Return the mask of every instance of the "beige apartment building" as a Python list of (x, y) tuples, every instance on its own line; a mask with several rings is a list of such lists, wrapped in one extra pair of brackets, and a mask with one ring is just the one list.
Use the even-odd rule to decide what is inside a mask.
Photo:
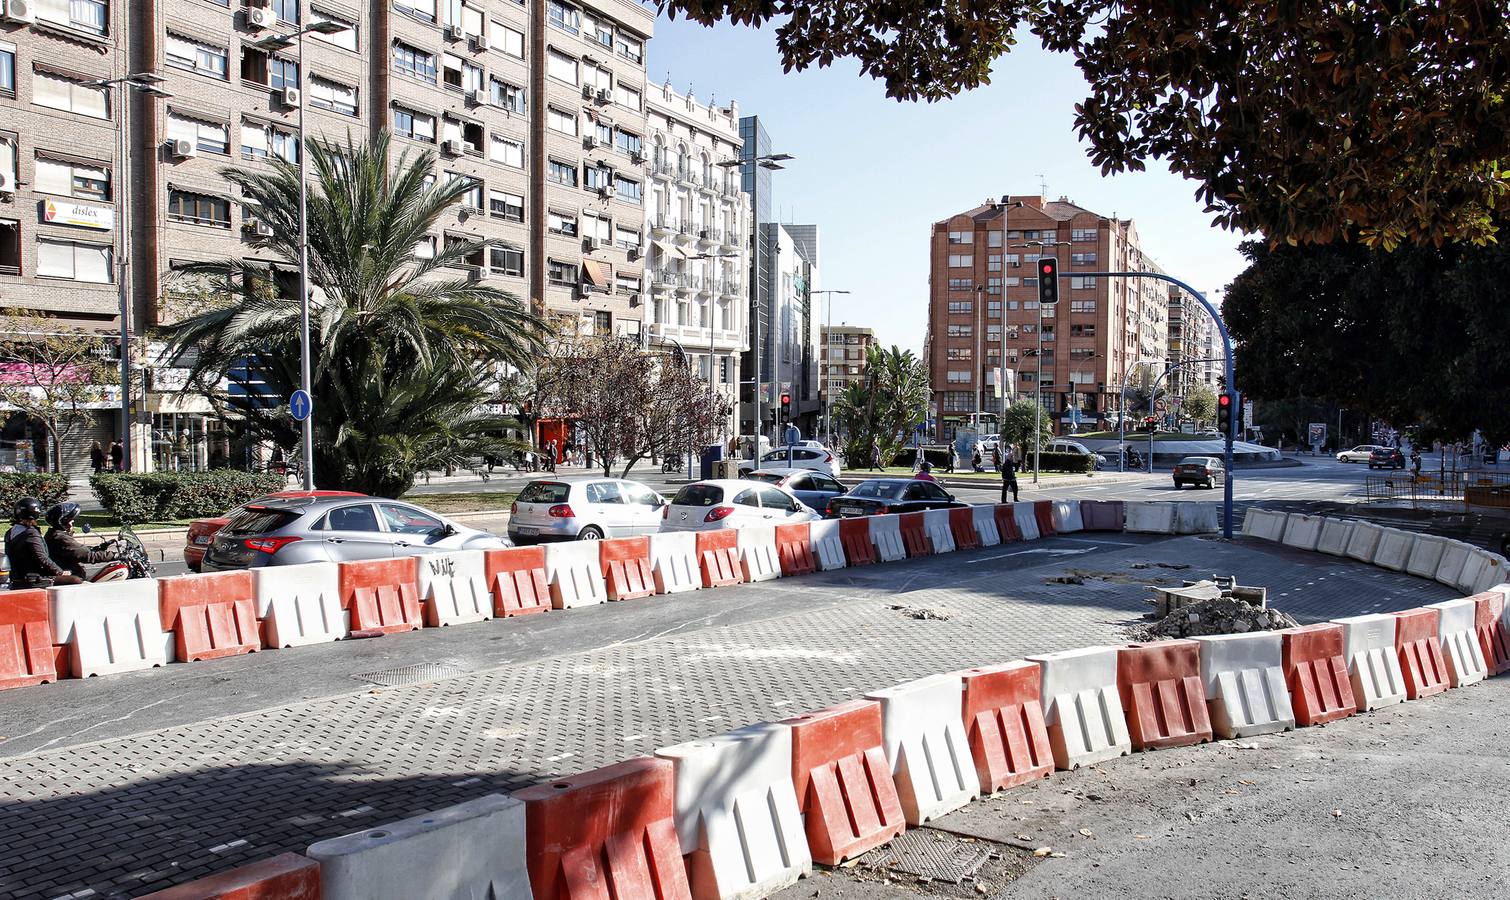
[[(468, 264), (475, 277), (495, 282), (589, 332), (640, 335), (643, 316), (641, 255), (646, 185), (644, 53), (655, 13), (632, 0), (520, 3), (513, 0), (202, 0), (3, 0), (0, 21), (0, 302), (115, 334), (119, 328), (117, 282), (125, 274), (133, 335), (186, 313), (166, 295), (171, 269), (191, 261), (258, 255), (248, 245), (261, 226), (234, 201), (224, 168), (261, 168), (273, 157), (297, 161), (299, 112), (309, 135), (360, 141), (376, 127), (392, 129), (396, 154), (435, 151), (437, 179), (467, 179), (474, 189), (430, 238), (432, 248), (454, 239), (486, 239), (491, 246)], [(222, 443), (203, 403), (174, 393), (184, 374), (151, 345), (133, 376), (135, 468), (183, 464), (170, 445), (189, 441), (192, 468), (210, 464)], [(130, 91), (94, 83), (154, 71), (165, 97)], [(297, 273), (289, 261), (268, 259), (288, 290), (297, 290)], [(322, 21), (346, 26), (337, 33), (279, 39)], [(102, 410), (99, 437), (118, 434), (119, 418)]]
[(1182, 397), (1193, 386), (1200, 385), (1215, 391), (1220, 387), (1217, 377), (1222, 365), (1216, 361), (1215, 344), (1216, 327), (1210, 316), (1200, 303), (1176, 285), (1168, 285), (1168, 362), (1171, 367), (1170, 391)]
[[(1164, 282), (1076, 274), (1100, 271), (1158, 270), (1143, 248), (1132, 220), (1096, 213), (1062, 198), (1053, 202), (1036, 195), (1012, 195), (934, 223), (931, 236), (929, 331), (926, 349), (934, 394), (935, 440), (952, 440), (957, 429), (971, 427), (984, 434), (995, 430), (1003, 406), (1016, 398), (1037, 396), (1053, 416), (1058, 433), (1116, 426), (1122, 381), (1140, 361), (1154, 360), (1161, 368), (1168, 351), (1168, 295)], [(1046, 253), (1058, 256), (1060, 303), (1039, 310), (1036, 262)]]
[(825, 401), (832, 404), (850, 384), (864, 383), (866, 371), (866, 359), (869, 348), (878, 344), (872, 328), (842, 324), (822, 327), (820, 358)]

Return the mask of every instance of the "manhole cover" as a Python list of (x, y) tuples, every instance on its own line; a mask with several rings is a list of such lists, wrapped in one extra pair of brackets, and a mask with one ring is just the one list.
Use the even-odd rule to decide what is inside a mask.
[(929, 879), (957, 884), (975, 875), (991, 856), (991, 845), (986, 842), (965, 842), (952, 835), (926, 828), (907, 831), (888, 845), (869, 852), (862, 859), (866, 865), (888, 869)]
[(417, 664), (383, 671), (357, 674), (352, 676), (355, 680), (386, 686), (398, 686), (453, 677), (463, 674), (465, 670), (456, 666), (440, 664)]

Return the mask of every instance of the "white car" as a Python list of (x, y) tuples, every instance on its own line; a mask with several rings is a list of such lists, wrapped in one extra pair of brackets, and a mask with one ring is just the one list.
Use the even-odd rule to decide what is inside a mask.
[(741, 473), (752, 471), (758, 468), (802, 468), (824, 472), (835, 478), (839, 477), (841, 470), (840, 464), (835, 454), (815, 440), (794, 445), (791, 450), (788, 464), (788, 447), (782, 446), (766, 452), (757, 465), (756, 461), (746, 459), (739, 462), (738, 467)]
[(1359, 445), (1349, 450), (1345, 450), (1336, 454), (1336, 461), (1346, 463), (1368, 463), (1372, 452), (1377, 449), (1382, 449), (1381, 445)]
[(525, 485), (512, 507), (508, 529), (511, 540), (519, 545), (553, 541), (592, 540), (656, 533), (660, 528), (666, 499), (649, 487), (637, 481), (597, 477), (568, 479), (536, 479)]
[(663, 512), (662, 531), (706, 531), (760, 525), (772, 525), (806, 522), (822, 518), (820, 514), (803, 504), (790, 492), (771, 484), (746, 480), (707, 480), (686, 485), (672, 499)]

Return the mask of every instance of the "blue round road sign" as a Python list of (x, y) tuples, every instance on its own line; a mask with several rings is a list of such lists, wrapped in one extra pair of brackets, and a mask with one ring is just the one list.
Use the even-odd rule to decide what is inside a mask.
[(289, 407), (294, 420), (301, 422), (308, 418), (312, 414), (313, 408), (312, 399), (308, 393), (301, 389), (293, 392), (290, 398)]

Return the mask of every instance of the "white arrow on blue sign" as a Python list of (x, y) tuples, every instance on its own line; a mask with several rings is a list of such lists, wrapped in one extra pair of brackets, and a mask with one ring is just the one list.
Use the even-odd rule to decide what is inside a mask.
[(292, 415), (295, 421), (302, 422), (312, 414), (313, 404), (311, 396), (303, 389), (294, 391), (290, 397), (289, 406)]

